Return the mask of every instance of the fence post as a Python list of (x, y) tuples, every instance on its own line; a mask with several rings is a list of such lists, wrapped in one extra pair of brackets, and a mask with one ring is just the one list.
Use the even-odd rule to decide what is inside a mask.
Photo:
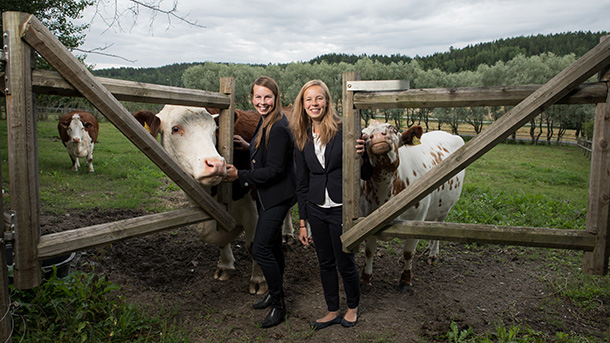
[[(235, 93), (236, 83), (235, 78), (227, 77), (220, 77), (220, 92), (229, 96), (231, 100), (229, 108), (220, 110), (220, 113), (218, 123), (219, 128), (218, 137), (218, 150), (221, 156), (223, 156), (228, 163), (233, 163), (233, 140), (234, 124), (235, 102)], [(218, 187), (218, 202), (226, 204), (230, 204), (232, 194), (231, 183), (221, 183)]]
[[(12, 317), (10, 311), (10, 305), (11, 301), (9, 295), (8, 286), (9, 288), (8, 279), (7, 257), (5, 241), (3, 237), (0, 237), (0, 315), (2, 316), (0, 320), (0, 342), (11, 342), (11, 323)], [(0, 222), (3, 226), (4, 220), (4, 212), (3, 201), (0, 201)], [(2, 191), (2, 188), (0, 184), (0, 195)], [(0, 232), (0, 233), (4, 234), (4, 228)], [(2, 180), (1, 175), (0, 171), (0, 178)], [(1, 164), (0, 166), (0, 170), (1, 172)]]
[[(588, 208), (586, 222), (586, 230), (596, 235), (596, 245), (594, 251), (584, 253), (583, 260), (583, 270), (589, 274), (604, 275), (608, 272), (608, 259), (610, 255), (609, 229), (610, 221), (610, 180), (608, 176), (610, 172), (610, 90), (605, 103), (598, 103), (596, 108), (593, 138), (592, 143), (590, 180)], [(610, 82), (610, 67), (607, 67), (599, 73), (599, 81)], [(604, 36), (601, 40), (610, 39), (610, 36)]]
[(347, 81), (361, 80), (361, 74), (358, 72), (345, 72), (343, 75), (343, 93), (342, 97), (343, 111), (343, 116), (342, 120), (343, 124), (343, 160), (342, 164), (343, 172), (343, 228), (344, 232), (350, 229), (353, 224), (353, 220), (360, 216), (359, 209), (360, 183), (360, 161), (356, 158), (355, 147), (355, 139), (360, 136), (361, 127), (359, 110), (354, 110), (353, 97), (353, 92), (347, 89)]
[(40, 235), (40, 211), (38, 171), (37, 131), (34, 98), (32, 90), (32, 49), (21, 38), (21, 28), (24, 22), (30, 17), (26, 14), (17, 12), (3, 12), (3, 25), (5, 32), (5, 45), (8, 45), (8, 61), (6, 65), (6, 91), (8, 154), (8, 165), (10, 181), (10, 200), (11, 208), (16, 214), (15, 240), (13, 245), (14, 257), (14, 286), (20, 289), (29, 289), (38, 286), (41, 282), (41, 267), (38, 257), (38, 246)]

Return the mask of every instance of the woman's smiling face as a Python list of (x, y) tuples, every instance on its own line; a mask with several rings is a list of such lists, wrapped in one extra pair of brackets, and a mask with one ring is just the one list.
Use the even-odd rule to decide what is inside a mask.
[(303, 106), (305, 111), (312, 121), (321, 121), (322, 117), (326, 112), (327, 103), (325, 93), (323, 88), (317, 85), (315, 85), (305, 90), (303, 97)]
[(261, 116), (265, 116), (273, 111), (275, 103), (275, 96), (272, 91), (268, 88), (263, 86), (258, 85), (254, 85), (253, 90), (252, 97), (252, 101), (254, 106), (256, 110)]

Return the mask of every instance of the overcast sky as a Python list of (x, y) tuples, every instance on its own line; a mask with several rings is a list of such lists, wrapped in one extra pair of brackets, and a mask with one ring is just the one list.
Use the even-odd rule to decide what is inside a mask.
[[(418, 0), (301, 0), (177, 0), (177, 14), (204, 27), (189, 25), (174, 18), (170, 20), (163, 14), (152, 15), (150, 11), (141, 8), (135, 24), (132, 16), (123, 11), (118, 24), (108, 25), (115, 12), (114, 0), (98, 0), (99, 7), (86, 10), (84, 21), (91, 24), (83, 49), (107, 48), (103, 52), (121, 57), (111, 57), (89, 53), (86, 62), (95, 65), (97, 69), (113, 67), (155, 67), (184, 62), (227, 62), (257, 64), (274, 64), (307, 61), (324, 54), (331, 53), (423, 56), (485, 42), (512, 37), (580, 31), (610, 31), (610, 0)], [(127, 0), (119, 0), (119, 14), (133, 3)], [(174, 0), (161, 0), (161, 7), (168, 9), (173, 6)]]

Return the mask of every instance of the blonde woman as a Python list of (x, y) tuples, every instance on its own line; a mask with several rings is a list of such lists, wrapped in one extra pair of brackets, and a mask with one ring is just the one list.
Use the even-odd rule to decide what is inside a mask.
[[(310, 243), (306, 228), (307, 221), (311, 228), (311, 232), (319, 262), (321, 281), (328, 312), (325, 316), (312, 322), (311, 326), (317, 330), (339, 323), (346, 327), (353, 327), (358, 322), (360, 294), (360, 281), (353, 254), (343, 252), (341, 240), (342, 228), (342, 127), (340, 119), (333, 109), (329, 90), (325, 83), (320, 80), (312, 80), (305, 84), (295, 99), (291, 127), (295, 142), (295, 157), (297, 173), (297, 193), (300, 223), (299, 239), (305, 246)], [(347, 300), (347, 311), (343, 317), (340, 312), (339, 279), (337, 270), (342, 278)], [(370, 177), (370, 164), (365, 161), (362, 171), (363, 178)], [(364, 149), (362, 140), (357, 140), (357, 153), (362, 154)]]

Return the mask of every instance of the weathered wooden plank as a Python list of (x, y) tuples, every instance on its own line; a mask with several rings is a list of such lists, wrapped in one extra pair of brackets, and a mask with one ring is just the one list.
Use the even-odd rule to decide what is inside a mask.
[(583, 82), (610, 63), (610, 40), (606, 40), (595, 47), (578, 60), (521, 102), (510, 111), (457, 151), (451, 155), (388, 202), (383, 205), (342, 235), (342, 241), (346, 252), (355, 249), (362, 240), (378, 231), (400, 215), (404, 210), (414, 205), (429, 193), (469, 165), (535, 116), (565, 96)]
[(346, 85), (346, 89), (353, 92), (356, 91), (399, 91), (406, 90), (410, 88), (410, 80), (359, 80), (357, 81), (348, 81)]
[(133, 143), (163, 171), (200, 206), (219, 222), (222, 228), (229, 230), (235, 226), (235, 221), (224, 208), (217, 203), (191, 176), (184, 172), (179, 165), (165, 150), (133, 117), (125, 108), (56, 38), (36, 17), (30, 16), (24, 25), (22, 38), (35, 49), (67, 80), (81, 93)]
[(133, 218), (50, 234), (41, 236), (38, 246), (39, 256), (41, 259), (48, 258), (65, 254), (80, 250), (92, 248), (134, 237), (145, 235), (165, 230), (181, 227), (187, 225), (209, 220), (213, 219), (199, 207), (192, 207), (183, 209)]
[(444, 240), (468, 243), (481, 243), (511, 245), (590, 251), (595, 247), (595, 234), (582, 230), (569, 230), (546, 228), (520, 227), (488, 225), (468, 224), (437, 222), (405, 221), (392, 221), (392, 225), (378, 232), (376, 236), (386, 238), (393, 237)]
[(31, 91), (32, 49), (20, 39), (21, 25), (27, 16), (18, 12), (3, 12), (3, 27), (7, 32), (8, 53), (7, 74), (7, 85), (8, 91), (6, 95), (8, 147), (8, 165), (10, 181), (11, 208), (16, 214), (16, 235), (19, 239), (14, 242), (14, 285), (20, 289), (29, 289), (38, 286), (41, 281), (41, 266), (38, 260), (37, 247), (40, 234), (40, 208), (38, 174), (38, 157), (36, 119), (33, 93)]
[[(235, 107), (234, 103), (235, 95), (236, 83), (234, 78), (224, 77), (220, 79), (220, 93), (228, 95), (229, 97), (233, 99), (229, 108), (221, 110), (218, 120), (219, 131), (218, 132), (218, 142), (217, 144), (220, 155), (223, 156), (228, 163), (233, 163), (234, 144), (233, 143), (234, 125)], [(229, 205), (231, 203), (232, 193), (232, 184), (223, 182), (218, 187), (217, 199), (221, 203)]]
[[(587, 231), (595, 234), (597, 238), (594, 251), (585, 253), (583, 257), (583, 270), (588, 273), (598, 275), (606, 275), (608, 271), (608, 260), (610, 256), (610, 237), (609, 233), (610, 219), (610, 108), (610, 90), (607, 94), (607, 102), (598, 104), (596, 108), (594, 131), (592, 144), (590, 178), (589, 185), (589, 197), (586, 223)], [(610, 76), (608, 66), (599, 76), (600, 81), (610, 81)], [(609, 37), (604, 38), (610, 42)]]
[(342, 97), (343, 109), (342, 121), (343, 129), (343, 158), (342, 162), (343, 174), (343, 187), (342, 191), (343, 203), (343, 228), (344, 232), (349, 230), (354, 219), (360, 216), (359, 212), (360, 180), (360, 161), (356, 158), (355, 149), (355, 141), (361, 130), (360, 121), (360, 114), (358, 110), (354, 110), (353, 105), (353, 92), (347, 91), (346, 85), (348, 81), (360, 80), (361, 76), (359, 72), (347, 72), (343, 74), (343, 93)]
[[(383, 92), (354, 92), (354, 107), (358, 109), (397, 108), (435, 108), (458, 107), (489, 106), (501, 106), (516, 105), (536, 91), (541, 85), (523, 85), (519, 86), (481, 87), (446, 88), (424, 89), (412, 89), (403, 91)], [(587, 104), (605, 102), (608, 86), (604, 82), (581, 84), (556, 103), (563, 104)]]
[[(147, 103), (168, 104), (199, 107), (208, 107), (224, 109), (229, 107), (230, 103), (230, 99), (224, 94), (200, 90), (183, 88), (139, 82), (97, 77), (98, 81), (117, 99), (123, 101), (143, 102)], [(34, 70), (32, 74), (32, 85), (35, 93), (77, 97), (84, 96), (78, 91), (57, 72), (46, 70)]]

